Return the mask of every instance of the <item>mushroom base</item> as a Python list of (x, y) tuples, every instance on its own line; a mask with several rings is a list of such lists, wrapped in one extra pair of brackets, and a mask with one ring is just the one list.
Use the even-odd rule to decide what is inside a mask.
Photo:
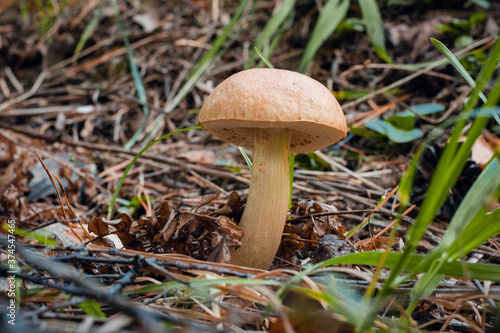
[(256, 130), (254, 139), (252, 175), (246, 207), (239, 225), (245, 233), (242, 239), (242, 244), (239, 249), (231, 251), (231, 264), (263, 269), (269, 268), (279, 247), (286, 220), (286, 216), (288, 209), (290, 190), (289, 163), (291, 135), (290, 131), (286, 129), (266, 129), (264, 130)]

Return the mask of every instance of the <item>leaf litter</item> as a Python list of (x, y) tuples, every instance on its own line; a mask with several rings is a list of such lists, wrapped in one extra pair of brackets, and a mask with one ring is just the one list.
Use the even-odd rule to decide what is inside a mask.
[[(230, 249), (239, 246), (243, 233), (237, 225), (243, 211), (250, 173), (235, 147), (226, 146), (201, 132), (184, 133), (158, 144), (140, 159), (119, 195), (124, 199), (139, 198), (135, 213), (121, 210), (117, 219), (104, 219), (109, 198), (125, 166), (138, 151), (121, 149), (142, 122), (150, 130), (156, 117), (163, 117), (168, 104), (174, 99), (201, 52), (213, 41), (214, 29), (222, 29), (235, 10), (231, 5), (211, 14), (209, 1), (173, 2), (160, 6), (153, 1), (142, 7), (120, 1), (133, 49), (144, 81), (151, 118), (144, 116), (127, 64), (126, 51), (114, 24), (112, 10), (105, 5), (100, 25), (76, 59), (73, 55), (77, 40), (98, 7), (98, 0), (81, 6), (76, 2), (62, 9), (51, 31), (37, 31), (36, 25), (24, 25), (15, 6), (7, 4), (0, 20), (0, 65), (8, 65), (0, 76), (0, 207), (1, 219), (16, 218), (18, 228), (26, 232), (19, 236), (19, 256), (30, 270), (23, 270), (23, 305), (32, 304), (37, 310), (22, 309), (23, 318), (31, 329), (41, 320), (58, 320), (77, 329), (89, 309), (81, 304), (93, 299), (108, 318), (104, 322), (96, 317), (94, 326), (111, 325), (118, 331), (131, 325), (155, 332), (157, 323), (167, 319), (179, 331), (239, 331), (260, 329), (275, 332), (353, 330), (343, 317), (326, 310), (323, 303), (294, 289), (282, 303), (274, 294), (312, 263), (353, 252), (382, 250), (388, 239), (376, 234), (387, 227), (397, 215), (397, 201), (388, 201), (352, 240), (343, 236), (371, 215), (384, 191), (364, 186), (365, 182), (333, 168), (295, 173), (294, 200), (284, 227), (282, 243), (271, 271), (263, 271), (228, 265)], [(309, 73), (336, 92), (379, 90), (409, 75), (396, 66), (381, 64), (364, 37), (352, 42), (352, 31), (328, 41), (341, 44), (334, 53), (327, 46), (321, 49)], [(467, 85), (461, 79), (435, 69), (401, 85), (409, 94), (395, 100), (391, 94), (373, 94), (368, 100), (345, 102), (348, 121), (363, 125), (370, 115), (388, 117), (429, 100), (448, 106), (445, 115), (453, 113), (465, 101)], [(217, 64), (164, 119), (164, 133), (196, 124), (196, 111), (215, 84), (244, 67), (246, 42), (254, 38), (251, 29), (264, 25), (276, 5), (264, 2), (258, 4), (250, 26), (246, 22)], [(338, 161), (389, 192), (396, 184), (409, 158), (389, 143), (355, 135), (340, 148), (335, 146), (330, 152)], [(492, 319), (470, 315), (464, 310), (453, 322), (445, 319), (472, 301), (471, 313), (483, 305), (473, 297), (479, 293), (465, 281), (448, 280), (434, 297), (422, 304), (420, 324), (437, 320), (436, 329), (476, 328), (474, 320), (487, 328)], [(399, 64), (435, 59), (437, 54), (423, 36), (432, 34), (435, 24), (450, 24), (450, 14), (436, 12), (430, 20), (415, 19), (404, 14), (386, 22), (392, 56)], [(312, 30), (311, 19), (317, 15), (316, 3), (297, 3), (296, 12), (309, 12), (285, 31), (270, 61), (279, 68), (296, 68), (298, 56)], [(62, 181), (69, 203), (59, 204), (57, 195), (42, 191), (33, 198), (33, 179), (41, 173), (34, 168), (38, 161), (32, 150), (36, 148), (45, 161), (57, 161), (48, 169)], [(349, 287), (361, 294), (358, 285), (372, 276), (372, 268), (361, 265), (336, 265), (329, 276), (351, 281)], [(440, 218), (445, 224), (468, 189), (478, 168), (471, 163)], [(318, 292), (328, 290), (329, 283), (320, 274), (303, 277), (298, 285)], [(488, 262), (500, 263), (498, 238), (474, 252)], [(497, 28), (498, 8), (493, 6), (483, 31), (476, 27), (474, 38), (487, 37)], [(423, 253), (434, 247), (442, 234), (438, 223), (418, 249)], [(402, 251), (406, 229), (412, 223), (411, 214), (398, 227), (394, 251)], [(415, 192), (425, 188), (435, 155), (431, 154)], [(40, 232), (55, 226), (52, 236), (62, 245), (47, 247), (47, 235)], [(92, 164), (108, 175), (104, 182), (91, 171)], [(251, 279), (251, 283), (234, 284), (228, 279)], [(79, 222), (93, 234), (91, 240), (78, 225)], [(136, 320), (137, 325), (123, 320), (120, 313)], [(484, 135), (491, 147), (499, 139)], [(143, 304), (162, 314), (143, 312)], [(309, 304), (309, 313), (296, 305)], [(65, 302), (63, 292), (75, 295)], [(411, 142), (403, 150), (414, 152)], [(43, 287), (37, 294), (29, 289)]]

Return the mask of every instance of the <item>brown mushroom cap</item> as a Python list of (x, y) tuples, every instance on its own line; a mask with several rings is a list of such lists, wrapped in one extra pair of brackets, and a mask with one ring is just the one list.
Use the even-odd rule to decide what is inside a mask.
[(217, 86), (204, 103), (199, 114), (199, 122), (202, 127), (219, 139), (242, 147), (253, 148), (253, 131), (258, 128), (279, 129), (290, 129), (292, 133), (291, 152), (298, 153), (304, 153), (318, 150), (334, 143), (346, 136), (347, 128), (344, 114), (339, 104), (331, 92), (319, 82), (305, 75), (295, 72), (278, 69), (249, 69), (233, 75)]

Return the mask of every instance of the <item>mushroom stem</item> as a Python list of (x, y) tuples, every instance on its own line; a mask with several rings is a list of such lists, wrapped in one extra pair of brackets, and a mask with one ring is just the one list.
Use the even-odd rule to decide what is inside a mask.
[(253, 161), (252, 174), (246, 207), (239, 225), (245, 233), (240, 248), (231, 252), (231, 264), (264, 269), (269, 268), (279, 247), (286, 220), (290, 194), (289, 161), (291, 137), (290, 131), (286, 129), (257, 129), (255, 133), (253, 145)]

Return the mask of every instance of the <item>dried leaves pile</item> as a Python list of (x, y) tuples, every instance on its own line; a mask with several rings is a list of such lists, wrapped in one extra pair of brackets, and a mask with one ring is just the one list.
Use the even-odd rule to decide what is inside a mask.
[[(113, 234), (117, 236), (125, 248), (144, 251), (151, 251), (155, 253), (170, 253), (183, 254), (201, 260), (224, 263), (230, 263), (229, 249), (233, 247), (239, 247), (244, 233), (235, 223), (233, 219), (240, 219), (243, 209), (244, 203), (235, 191), (230, 194), (226, 203), (213, 210), (204, 208), (219, 196), (220, 191), (206, 197), (196, 205), (195, 209), (183, 211), (177, 211), (170, 209), (167, 200), (161, 203), (154, 216), (142, 217), (138, 221), (134, 221), (131, 215), (125, 212), (120, 212), (121, 218), (117, 220), (109, 221), (103, 218), (93, 217), (89, 223), (89, 231), (101, 237)], [(106, 245), (110, 245), (110, 241), (102, 240)]]
[[(222, 204), (215, 208), (207, 208), (219, 197), (220, 191), (203, 198), (193, 209), (179, 211), (170, 209), (168, 202), (164, 200), (155, 212), (154, 216), (143, 216), (136, 222), (128, 212), (120, 211), (121, 218), (116, 220), (107, 220), (102, 217), (93, 217), (89, 222), (89, 231), (97, 236), (91, 243), (113, 247), (117, 246), (113, 241), (105, 236), (116, 235), (125, 249), (129, 249), (157, 253), (169, 253), (186, 255), (199, 260), (222, 263), (230, 263), (230, 256), (229, 249), (239, 247), (244, 233), (237, 225), (244, 210), (245, 202), (236, 192), (231, 192), (226, 203)], [(337, 216), (311, 217), (302, 222), (284, 224), (284, 234), (277, 256), (287, 262), (298, 263), (298, 250), (302, 253), (301, 258), (318, 248), (320, 240), (326, 235), (334, 233), (342, 237), (345, 231), (345, 227), (339, 225)], [(292, 218), (317, 213), (334, 212), (338, 210), (334, 206), (320, 203), (310, 200), (294, 202), (290, 210)]]

